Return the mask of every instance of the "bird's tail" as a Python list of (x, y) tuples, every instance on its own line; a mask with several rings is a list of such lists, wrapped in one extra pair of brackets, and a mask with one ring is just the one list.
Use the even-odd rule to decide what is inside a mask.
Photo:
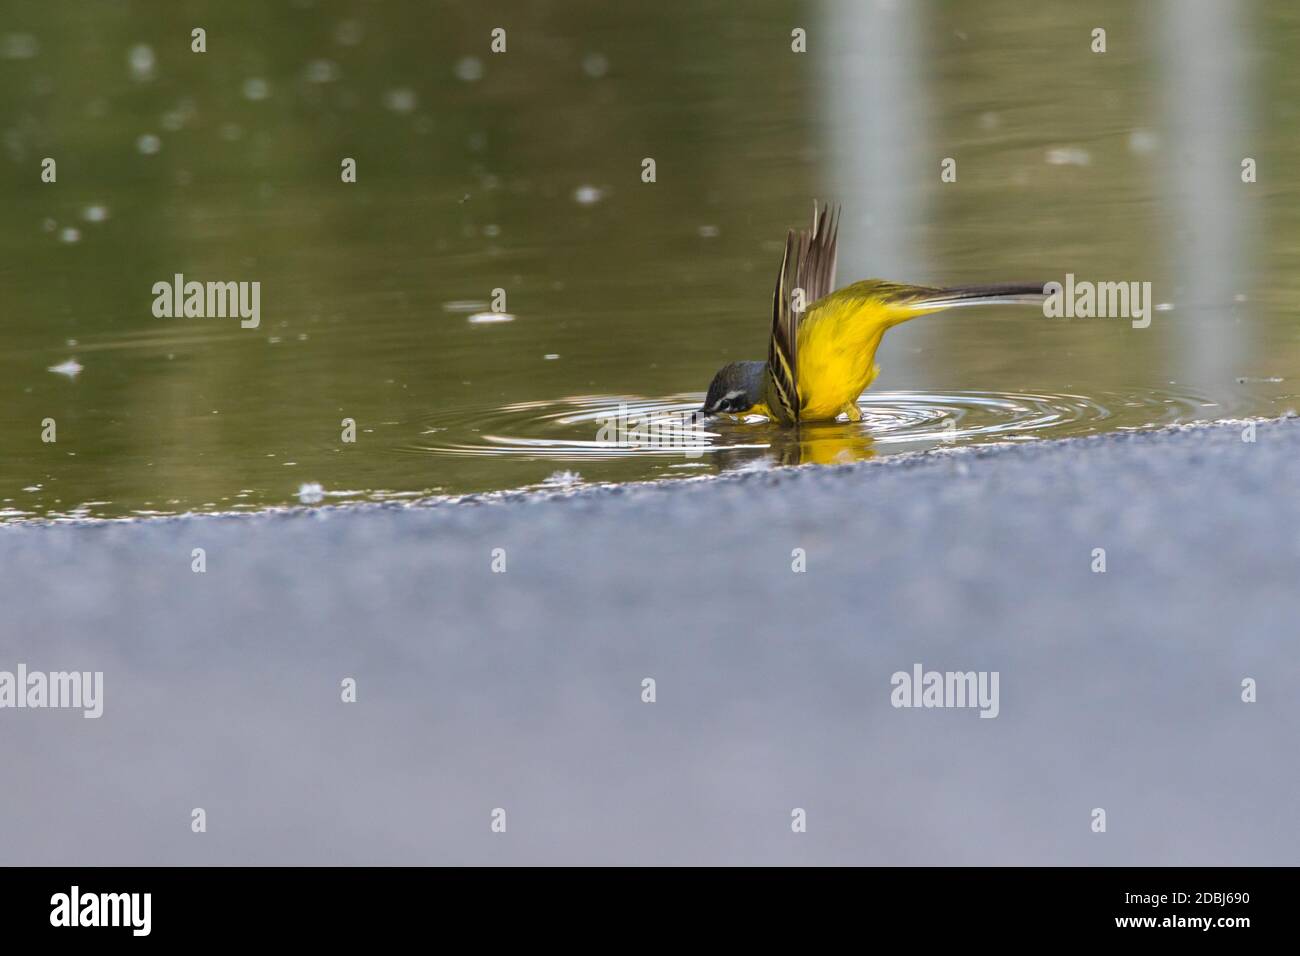
[(977, 305), (1024, 304), (1040, 304), (1045, 301), (1044, 284), (1015, 283), (1007, 284), (968, 286), (940, 289), (916, 287), (902, 287), (906, 290), (893, 300), (891, 304), (913, 314), (921, 314), (950, 308)]

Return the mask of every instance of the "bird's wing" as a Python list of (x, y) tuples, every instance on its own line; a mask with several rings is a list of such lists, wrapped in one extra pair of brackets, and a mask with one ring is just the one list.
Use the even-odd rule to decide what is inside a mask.
[(797, 233), (789, 231), (774, 295), (774, 309), (769, 346), (768, 365), (777, 400), (790, 421), (798, 421), (800, 402), (797, 383), (797, 340), (799, 323), (810, 305), (833, 291), (834, 287), (837, 255), (838, 209), (827, 206), (819, 210), (815, 204), (812, 226)]

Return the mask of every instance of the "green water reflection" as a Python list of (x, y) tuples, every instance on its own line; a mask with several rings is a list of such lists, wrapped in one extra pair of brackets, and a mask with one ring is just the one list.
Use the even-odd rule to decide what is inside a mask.
[[(10, 0), (0, 32), (1, 289), (0, 518), (249, 509), (298, 502), (301, 485), (319, 482), (334, 501), (532, 486), (561, 471), (590, 482), (701, 475), (732, 467), (851, 459), (966, 441), (1025, 440), (1172, 422), (1282, 413), (1298, 403), (1300, 206), (1297, 202), (1300, 12), (1293, 4), (991, 2), (622, 4), (558, 1), (515, 5), (343, 2), (73, 4)], [(866, 426), (825, 426), (795, 442), (762, 429), (714, 428), (706, 441), (731, 450), (685, 458), (630, 448), (590, 455), (594, 413), (622, 402), (687, 409), (723, 362), (763, 356), (771, 287), (786, 228), (806, 222), (814, 195), (844, 201), (840, 283), (874, 275), (929, 284), (1078, 277), (1151, 281), (1161, 310), (1147, 330), (1114, 320), (1049, 321), (1027, 309), (971, 311), (921, 320), (887, 337)], [(260, 327), (220, 318), (155, 319), (151, 287), (179, 272), (192, 279), (261, 282)], [(500, 288), (513, 322), (474, 322)], [(489, 31), (507, 27), (507, 53), (489, 53)], [(1241, 158), (1257, 159), (1259, 182), (1241, 183)], [(1095, 25), (1109, 32), (1104, 56), (1088, 49)], [(940, 182), (942, 158), (957, 159), (958, 182)], [(793, 28), (808, 30), (808, 53), (790, 51)], [(193, 27), (207, 29), (207, 53), (190, 52)], [(342, 158), (356, 158), (357, 183), (340, 182)], [(57, 160), (57, 183), (40, 182), (42, 158)], [(642, 158), (656, 159), (657, 182), (641, 182)], [(357, 442), (342, 442), (343, 419), (356, 420)], [(49, 371), (75, 359), (76, 375)]]

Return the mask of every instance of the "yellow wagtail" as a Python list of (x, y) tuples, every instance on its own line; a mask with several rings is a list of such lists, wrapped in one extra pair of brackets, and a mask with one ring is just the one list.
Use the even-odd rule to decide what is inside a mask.
[(958, 306), (1043, 302), (1042, 284), (1007, 284), (940, 289), (900, 284), (878, 279), (860, 281), (834, 291), (837, 251), (838, 211), (815, 207), (811, 229), (789, 232), (775, 291), (767, 361), (734, 362), (721, 369), (712, 380), (702, 411), (707, 414), (761, 415), (785, 425), (831, 420), (844, 413), (852, 422), (863, 418), (855, 401), (879, 374), (873, 358), (886, 330), (914, 317)]

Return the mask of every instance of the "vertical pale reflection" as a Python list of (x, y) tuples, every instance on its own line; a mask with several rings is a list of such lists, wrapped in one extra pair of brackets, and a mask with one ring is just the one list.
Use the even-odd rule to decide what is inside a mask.
[[(824, 0), (819, 42), (826, 52), (820, 55), (820, 126), (828, 151), (827, 170), (831, 195), (845, 204), (840, 243), (839, 284), (873, 276), (908, 281), (928, 274), (916, 241), (924, 218), (919, 172), (927, 161), (926, 134), (928, 119), (922, 88), (919, 11), (923, 5), (915, 0)], [(907, 378), (909, 369), (906, 329), (898, 329), (885, 344), (890, 360), (882, 363), (887, 378)]]
[(1153, 290), (1156, 300), (1175, 298), (1176, 312), (1154, 317), (1175, 323), (1180, 354), (1176, 366), (1198, 383), (1219, 387), (1234, 380), (1249, 352), (1249, 321), (1237, 321), (1234, 294), (1247, 291), (1248, 233), (1246, 190), (1254, 187), (1241, 183), (1241, 159), (1253, 153), (1245, 143), (1248, 90), (1243, 15), (1247, 5), (1224, 0), (1163, 0), (1146, 26), (1163, 37), (1161, 71), (1169, 141), (1165, 147), (1166, 202), (1174, 228), (1170, 239), (1177, 293), (1172, 296)]

